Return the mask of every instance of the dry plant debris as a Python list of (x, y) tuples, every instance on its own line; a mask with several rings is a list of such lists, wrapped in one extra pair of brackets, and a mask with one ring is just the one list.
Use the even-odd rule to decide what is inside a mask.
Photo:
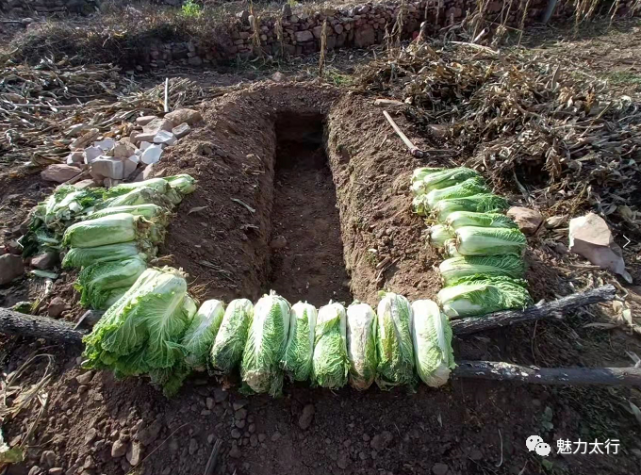
[[(132, 119), (138, 116), (162, 114), (165, 94), (164, 83), (146, 90), (132, 80), (120, 75), (118, 68), (108, 64), (84, 66), (70, 66), (65, 61), (57, 62), (43, 60), (36, 66), (23, 65), (5, 65), (5, 73), (0, 81), (0, 153), (3, 163), (28, 162), (41, 166), (53, 163), (63, 163), (72, 141), (92, 129), (96, 129), (106, 137), (124, 136), (130, 134)], [(168, 101), (172, 109), (201, 103), (219, 95), (215, 89), (204, 90), (193, 79), (173, 78), (168, 81)]]
[(639, 169), (641, 133), (639, 104), (630, 96), (617, 96), (609, 89), (608, 84), (579, 69), (560, 62), (550, 62), (524, 49), (508, 49), (500, 51), (472, 43), (434, 41), (430, 43), (412, 43), (390, 59), (373, 62), (362, 70), (361, 85), (366, 91), (404, 101), (408, 105), (406, 115), (424, 129), (429, 141), (440, 147), (448, 147), (460, 153), (460, 163), (487, 171), (495, 185), (508, 188), (523, 195), (525, 203), (546, 211), (548, 215), (573, 213), (591, 207), (606, 216), (611, 215), (638, 231), (639, 220), (635, 197), (641, 175)]

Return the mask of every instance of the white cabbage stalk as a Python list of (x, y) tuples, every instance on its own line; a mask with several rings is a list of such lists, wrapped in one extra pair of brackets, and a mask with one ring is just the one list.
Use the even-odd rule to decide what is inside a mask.
[(223, 302), (216, 300), (207, 300), (200, 307), (191, 321), (183, 338), (182, 343), (186, 352), (186, 356), (185, 361), (189, 367), (199, 371), (205, 371), (210, 351), (220, 328), (225, 311)]
[(467, 211), (456, 211), (449, 214), (445, 220), (445, 224), (455, 229), (465, 226), (489, 227), (506, 228), (517, 228), (516, 223), (509, 217), (503, 214), (495, 213), (482, 213)]
[(460, 318), (484, 315), (503, 310), (518, 309), (525, 309), (531, 302), (531, 298), (525, 286), (527, 281), (505, 277), (489, 277), (481, 275), (460, 278), (455, 285), (443, 288), (437, 295), (437, 301), (447, 316), (451, 318)]
[(456, 239), (448, 239), (444, 244), (443, 253), (444, 251), (445, 256), (450, 257), (448, 258), (459, 257), (460, 255), (456, 248)]
[(425, 384), (431, 387), (439, 387), (447, 383), (451, 370), (456, 367), (451, 343), (452, 337), (452, 330), (447, 318), (440, 310), (437, 304), (431, 300), (416, 300), (412, 305), (413, 314), (412, 331), (412, 337), (416, 360), (416, 367), (418, 375)]
[(443, 225), (436, 225), (431, 227), (428, 237), (428, 244), (433, 247), (438, 248), (443, 248), (446, 242), (456, 237), (452, 229), (447, 226)]
[(412, 311), (410, 303), (405, 297), (390, 292), (385, 294), (378, 306), (377, 317), (377, 355), (378, 361), (376, 382), (379, 387), (384, 390), (390, 389), (395, 386), (414, 384), (414, 358), (411, 334)]
[(347, 307), (347, 344), (350, 367), (349, 374), (349, 383), (354, 389), (361, 390), (367, 390), (375, 380), (377, 366), (376, 343), (377, 317), (372, 308), (368, 304), (356, 302)]
[(429, 207), (427, 204), (427, 199), (426, 195), (421, 195), (415, 197), (412, 202), (412, 211), (420, 216), (427, 216), (429, 213)]
[(512, 228), (493, 228), (466, 226), (456, 230), (457, 249), (460, 254), (466, 256), (494, 255), (513, 254), (520, 256), (527, 245), (527, 240), (523, 233), (518, 229)]
[(283, 368), (293, 381), (307, 381), (311, 378), (315, 335), (315, 329), (318, 313), (315, 307), (307, 303), (299, 302), (292, 307), (289, 331), (288, 343), (282, 363)]
[(250, 327), (241, 365), (241, 376), (247, 392), (260, 393), (267, 393), (273, 396), (281, 395), (284, 376), (280, 363), (284, 355), (287, 342), (291, 308), (287, 300), (273, 292), (264, 296), (255, 304), (253, 320)]
[(346, 311), (343, 305), (331, 302), (319, 309), (315, 333), (315, 342), (313, 358), (313, 369), (314, 383), (321, 387), (332, 389), (338, 389), (346, 385), (349, 368), (349, 359), (347, 353)]
[(211, 350), (211, 362), (215, 373), (221, 375), (229, 375), (240, 365), (247, 340), (249, 327), (253, 317), (253, 303), (247, 299), (236, 299), (229, 303), (226, 310), (219, 330)]

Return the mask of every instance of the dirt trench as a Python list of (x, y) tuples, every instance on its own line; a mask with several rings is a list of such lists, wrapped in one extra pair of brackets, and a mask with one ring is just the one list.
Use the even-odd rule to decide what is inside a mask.
[[(61, 466), (64, 474), (202, 474), (216, 439), (223, 440), (216, 473), (233, 475), (292, 474), (413, 474), (417, 473), (482, 474), (544, 473), (541, 460), (525, 450), (525, 438), (540, 433), (548, 442), (560, 438), (620, 438), (628, 451), (635, 447), (636, 421), (613, 404), (610, 389), (552, 388), (458, 380), (437, 391), (421, 386), (414, 395), (402, 389), (384, 393), (375, 387), (361, 394), (347, 387), (335, 392), (287, 383), (283, 398), (245, 397), (237, 391), (237, 381), (215, 381), (204, 374), (191, 377), (177, 397), (169, 400), (140, 377), (117, 382), (109, 372), (82, 374), (75, 354), (10, 337), (0, 343), (6, 373), (13, 371), (34, 352), (54, 352), (56, 378), (48, 389), (49, 406), (24, 463), (12, 466), (7, 475), (26, 475)], [(434, 265), (441, 261), (424, 243), (424, 224), (409, 212), (408, 177), (415, 166), (439, 163), (421, 162), (409, 155), (368, 97), (340, 94), (332, 88), (289, 84), (259, 84), (202, 105), (204, 125), (191, 133), (190, 140), (169, 150), (157, 174), (190, 173), (199, 180), (198, 190), (181, 203), (161, 253), (164, 262), (184, 268), (190, 275), (191, 287), (202, 298), (256, 298), (273, 287), (291, 301), (306, 300), (319, 306), (333, 299), (350, 303), (353, 298), (375, 305), (381, 288), (398, 292), (412, 299), (433, 296), (441, 286)], [(567, 323), (545, 322), (538, 326), (499, 330), (454, 341), (457, 358), (527, 363), (598, 364), (581, 347), (569, 344)], [(637, 460), (631, 455), (624, 457), (570, 457), (553, 459), (561, 473), (635, 474)], [(27, 432), (39, 415), (30, 409), (2, 428), (7, 441)], [(610, 341), (593, 342), (589, 352), (604, 359), (622, 352), (628, 342), (615, 336)], [(555, 277), (542, 264), (533, 268), (531, 276)], [(549, 290), (535, 283), (532, 289), (536, 300)], [(396, 117), (400, 126), (418, 136), (403, 116)], [(42, 364), (28, 373), (33, 383), (43, 372)]]
[(316, 305), (323, 305), (331, 299), (349, 304), (354, 298), (375, 305), (379, 289), (393, 290), (414, 297), (432, 297), (440, 285), (438, 276), (432, 267), (439, 257), (424, 245), (420, 220), (409, 213), (408, 176), (420, 162), (410, 156), (378, 129), (379, 110), (352, 118), (355, 108), (372, 109), (357, 97), (342, 98), (334, 89), (280, 84), (250, 88), (240, 93), (232, 93), (202, 107), (206, 125), (192, 134), (186, 144), (175, 147), (164, 162), (171, 164), (158, 174), (191, 173), (199, 180), (198, 190), (184, 201), (176, 218), (172, 223), (163, 252), (173, 256), (173, 264), (185, 268), (204, 296), (226, 299), (245, 297), (255, 299), (272, 288), (293, 302), (307, 300)]

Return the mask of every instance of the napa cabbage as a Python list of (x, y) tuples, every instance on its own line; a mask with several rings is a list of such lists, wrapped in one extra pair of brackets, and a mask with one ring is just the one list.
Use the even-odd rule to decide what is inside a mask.
[(452, 331), (448, 319), (440, 310), (437, 304), (430, 300), (417, 300), (412, 305), (413, 316), (412, 325), (412, 337), (416, 363), (416, 368), (419, 378), (430, 387), (439, 387), (447, 383), (451, 371), (456, 367), (452, 346)]
[(117, 300), (132, 286), (147, 267), (144, 261), (138, 257), (116, 261), (95, 263), (86, 267), (80, 272), (74, 288), (81, 293), (80, 304), (85, 307), (101, 310), (109, 307)]
[(451, 318), (479, 316), (503, 310), (514, 309), (525, 309), (531, 302), (531, 298), (526, 288), (526, 282), (521, 279), (514, 279), (502, 276), (496, 276), (490, 277), (481, 275), (460, 278), (455, 285), (443, 288), (437, 295), (437, 300), (446, 315)]
[(377, 358), (378, 362), (376, 382), (379, 387), (384, 390), (390, 389), (395, 386), (414, 384), (414, 358), (411, 334), (412, 309), (408, 300), (404, 296), (389, 292), (384, 295), (378, 306), (377, 313)]
[(445, 286), (453, 285), (461, 278), (480, 274), (488, 276), (505, 276), (518, 279), (523, 278), (525, 270), (524, 262), (520, 257), (513, 255), (493, 255), (491, 256), (463, 256), (451, 258), (444, 261), (440, 264), (439, 269), (444, 282)]
[(206, 368), (211, 349), (221, 325), (225, 311), (223, 302), (211, 299), (204, 302), (197, 311), (188, 326), (181, 343), (184, 346), (186, 354), (185, 362), (189, 367), (199, 371), (204, 371)]
[(142, 251), (135, 242), (114, 244), (88, 248), (72, 248), (66, 253), (62, 262), (63, 269), (74, 268), (81, 268), (95, 263), (104, 262), (117, 261), (129, 258), (137, 257), (143, 260), (147, 260), (148, 254)]
[(243, 356), (243, 352), (247, 341), (249, 328), (252, 321), (254, 308), (251, 301), (247, 299), (237, 299), (230, 302), (223, 317), (221, 325), (211, 350), (211, 363), (215, 374), (222, 375), (229, 375), (239, 366)]
[(375, 380), (377, 367), (376, 341), (377, 319), (375, 312), (369, 305), (356, 301), (347, 308), (346, 316), (347, 320), (347, 344), (349, 363), (349, 383), (355, 390), (367, 390)]
[(465, 197), (477, 194), (488, 193), (491, 191), (485, 182), (485, 180), (479, 176), (475, 176), (455, 185), (440, 189), (434, 189), (427, 194), (427, 202), (429, 207), (432, 208), (441, 200)]
[(456, 229), (457, 252), (464, 256), (494, 255), (511, 254), (520, 255), (527, 245), (527, 240), (525, 236), (519, 229), (513, 228), (491, 228), (467, 226)]
[(124, 213), (111, 215), (100, 218), (83, 221), (73, 224), (65, 231), (62, 242), (65, 246), (84, 248), (91, 248), (105, 245), (136, 241), (144, 243), (147, 239), (149, 233), (150, 223), (142, 217)]
[(347, 353), (346, 318), (346, 311), (343, 305), (331, 302), (319, 309), (315, 331), (315, 337), (313, 359), (313, 382), (319, 386), (331, 389), (338, 389), (346, 385), (349, 368), (349, 361)]
[(454, 212), (459, 211), (484, 212), (494, 213), (497, 212), (503, 212), (507, 210), (509, 205), (506, 199), (489, 193), (479, 194), (470, 196), (440, 200), (436, 204), (430, 211), (438, 217), (438, 221), (442, 223), (446, 222), (449, 215)]
[(314, 349), (315, 329), (318, 313), (315, 307), (307, 303), (299, 302), (292, 307), (289, 331), (289, 335), (286, 349), (282, 364), (283, 368), (293, 381), (309, 381), (312, 371), (312, 361)]
[(509, 217), (503, 214), (497, 213), (482, 213), (466, 211), (456, 211), (451, 213), (450, 213), (444, 221), (445, 224), (455, 229), (465, 226), (487, 227), (510, 228), (517, 228), (516, 223)]
[(284, 374), (280, 364), (285, 352), (291, 315), (291, 308), (287, 300), (273, 292), (264, 296), (255, 304), (253, 319), (250, 327), (241, 365), (241, 375), (244, 385), (243, 390), (248, 393), (267, 393), (273, 396), (280, 395), (282, 390)]
[(428, 238), (428, 244), (433, 247), (439, 248), (443, 248), (446, 242), (456, 237), (452, 229), (447, 226), (441, 225), (435, 225), (430, 228)]

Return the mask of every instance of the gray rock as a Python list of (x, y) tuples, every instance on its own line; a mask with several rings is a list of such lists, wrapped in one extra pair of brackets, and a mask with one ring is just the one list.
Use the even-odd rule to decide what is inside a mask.
[(283, 5), (282, 10), (282, 16), (285, 17), (290, 17), (292, 14), (291, 6), (287, 3)]
[(142, 427), (138, 430), (136, 438), (145, 446), (147, 446), (154, 442), (158, 437), (162, 429), (162, 424), (157, 420), (148, 425)]
[(75, 378), (78, 383), (82, 385), (88, 385), (91, 381), (94, 375), (93, 371), (88, 371), (80, 375)]
[(188, 450), (190, 455), (194, 455), (198, 450), (198, 443), (196, 439), (195, 438), (191, 438), (189, 443), (189, 447)]
[(39, 466), (35, 465), (29, 470), (28, 475), (38, 475), (44, 472), (42, 470)]
[(299, 31), (295, 32), (295, 38), (298, 44), (299, 43), (303, 43), (314, 40), (314, 36), (312, 32), (308, 30), (301, 30), (303, 31)]
[(40, 459), (40, 465), (46, 468), (51, 468), (57, 466), (57, 456), (52, 450), (46, 450), (41, 453)]
[(168, 145), (168, 146), (176, 144), (177, 140), (173, 133), (164, 130), (160, 130), (156, 135), (153, 140), (154, 144)]
[(543, 217), (539, 211), (524, 207), (512, 207), (506, 212), (507, 216), (513, 219), (519, 228), (524, 234), (531, 235), (536, 233), (543, 221)]
[(389, 431), (385, 431), (380, 434), (375, 435), (370, 442), (370, 446), (374, 449), (379, 452), (386, 448), (393, 439), (393, 435)]
[(267, 438), (266, 434), (262, 433), (260, 434), (258, 434), (258, 439), (260, 443), (264, 443)]
[(231, 437), (235, 439), (239, 439), (240, 438), (242, 434), (241, 433), (238, 429), (234, 428), (231, 432)]
[(275, 431), (271, 437), (271, 441), (273, 442), (277, 442), (281, 438), (281, 434), (277, 431), (276, 432)]
[(0, 257), (0, 285), (4, 285), (21, 276), (24, 274), (24, 266), (21, 257), (13, 254), (5, 254)]
[(67, 181), (77, 176), (81, 171), (79, 167), (63, 164), (51, 164), (46, 169), (41, 172), (41, 178), (46, 181), (50, 181), (58, 183), (62, 183)]
[(66, 160), (66, 164), (72, 166), (78, 165), (84, 163), (84, 156), (83, 152), (72, 152), (67, 156)]
[(201, 57), (197, 56), (193, 56), (188, 59), (188, 63), (193, 66), (198, 66), (202, 65), (203, 62)]
[(90, 165), (90, 171), (91, 175), (94, 179), (101, 180), (108, 178), (119, 180), (124, 179), (124, 164), (120, 160), (105, 156), (99, 156), (101, 157), (94, 159)]
[(622, 257), (622, 252), (620, 247), (615, 243), (611, 232), (606, 222), (599, 216), (593, 213), (590, 213), (584, 216), (572, 219), (569, 225), (569, 245), (571, 251), (584, 257), (594, 264), (602, 268), (620, 275), (627, 281), (631, 283), (632, 278), (625, 268), (625, 263)]
[(162, 146), (158, 144), (154, 144), (147, 147), (143, 153), (141, 158), (141, 162), (146, 165), (150, 165), (156, 163), (161, 159), (163, 151)]
[(447, 474), (449, 470), (449, 466), (447, 464), (441, 463), (437, 463), (432, 466), (432, 473), (435, 475), (445, 475)]
[(32, 258), (31, 262), (31, 266), (42, 270), (46, 270), (51, 269), (58, 263), (59, 259), (58, 253), (54, 252), (46, 252), (36, 256)]
[(229, 453), (229, 457), (234, 458), (240, 458), (242, 454), (241, 455), (241, 451), (239, 447), (236, 443), (233, 443), (232, 447)]
[(85, 149), (83, 153), (83, 160), (85, 164), (90, 164), (97, 158), (103, 154), (103, 150), (100, 147), (94, 146)]
[(214, 390), (214, 399), (217, 405), (227, 400), (229, 393), (220, 388), (221, 387), (216, 387)]
[(130, 465), (136, 467), (141, 462), (142, 458), (142, 444), (136, 441), (135, 441), (130, 444), (126, 454), (126, 458)]
[(61, 467), (56, 467), (49, 469), (48, 474), (51, 475), (62, 475), (64, 471), (65, 470)]
[(312, 423), (315, 413), (315, 409), (313, 404), (307, 404), (303, 409), (301, 416), (299, 418), (298, 424), (301, 429), (304, 430), (308, 429)]
[(242, 420), (244, 421), (247, 417), (247, 410), (243, 408), (241, 408), (235, 412), (235, 419), (238, 420)]
[(111, 451), (111, 457), (114, 458), (119, 458), (124, 456), (127, 452), (127, 443), (119, 439), (113, 443)]
[[(174, 125), (172, 120), (168, 118), (155, 118), (143, 127), (144, 134), (153, 134), (154, 136), (161, 130), (170, 132)], [(138, 141), (145, 140), (150, 141), (145, 138), (141, 138), (141, 134), (138, 134), (136, 138)]]
[(177, 126), (172, 129), (172, 134), (178, 139), (185, 137), (191, 130), (191, 128), (188, 123), (185, 122)]
[(67, 307), (65, 300), (60, 297), (56, 297), (52, 299), (47, 308), (48, 315), (52, 318), (59, 318)]
[(186, 123), (191, 126), (203, 120), (201, 113), (197, 110), (186, 108), (182, 108), (168, 113), (163, 118), (170, 121), (177, 126), (181, 124)]
[(154, 116), (141, 116), (143, 117), (138, 117), (136, 120), (137, 125), (144, 126), (148, 124), (152, 121), (158, 117)]
[(84, 442), (86, 446), (95, 440), (97, 436), (97, 430), (92, 427), (88, 429), (86, 435), (85, 433)]
[(205, 403), (208, 410), (212, 410), (213, 409), (215, 404), (215, 400), (213, 398), (209, 397), (208, 396), (205, 400)]
[(248, 403), (247, 399), (239, 399), (233, 402), (233, 407), (234, 411), (237, 411), (241, 409), (247, 405)]

